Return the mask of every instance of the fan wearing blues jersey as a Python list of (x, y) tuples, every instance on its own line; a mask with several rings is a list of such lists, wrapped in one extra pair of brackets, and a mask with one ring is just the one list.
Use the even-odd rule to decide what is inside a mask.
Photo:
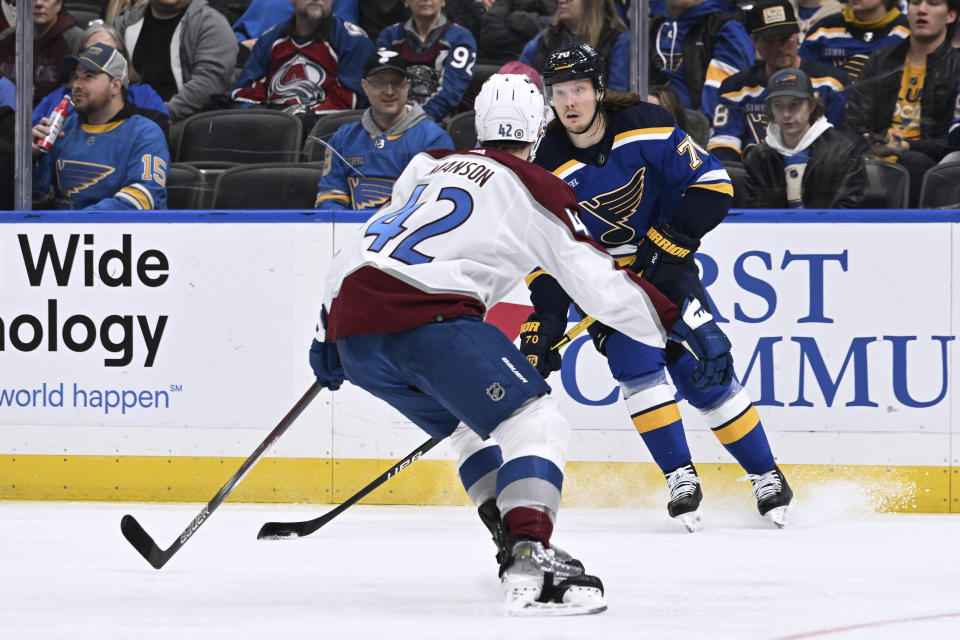
[[(643, 102), (639, 96), (606, 91), (601, 58), (587, 45), (554, 51), (543, 74), (548, 96), (557, 116), (548, 128), (535, 161), (575, 189), (587, 229), (609, 252), (679, 305), (691, 295), (708, 310), (711, 304), (700, 279), (695, 257), (701, 238), (724, 219), (734, 194), (728, 175), (719, 162), (676, 125), (674, 120), (663, 108)], [(644, 344), (597, 322), (589, 328), (597, 350), (605, 355), (611, 372), (620, 385), (632, 421), (666, 477), (670, 493), (668, 513), (694, 532), (701, 526), (699, 507), (702, 495), (674, 395), (678, 394), (697, 410), (727, 451), (736, 458), (753, 482), (759, 511), (781, 527), (792, 493), (773, 456), (758, 415), (746, 391), (734, 377), (715, 388), (701, 388), (689, 375), (695, 360), (674, 342), (663, 349)], [(544, 376), (560, 368), (559, 353), (543, 350), (564, 332), (571, 298), (550, 274), (539, 269), (528, 276), (537, 330), (529, 320), (521, 334), (521, 349)]]
[(159, 126), (124, 100), (123, 87), (127, 79), (127, 62), (120, 53), (108, 45), (98, 43), (87, 48), (77, 56), (66, 59), (65, 66), (75, 74), (72, 92), (75, 111), (66, 118), (58, 139), (46, 156), (36, 142), (49, 134), (50, 119), (44, 118), (33, 129), (34, 157), (39, 159), (33, 174), (33, 196), (35, 201), (53, 200), (54, 207), (69, 209), (94, 209), (103, 210), (130, 209), (145, 210), (166, 208), (165, 182), (169, 156), (166, 140)]

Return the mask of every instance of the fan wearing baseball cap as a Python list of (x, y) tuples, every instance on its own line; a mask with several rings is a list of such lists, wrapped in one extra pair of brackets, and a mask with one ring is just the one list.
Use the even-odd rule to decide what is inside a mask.
[(764, 140), (745, 160), (747, 205), (754, 208), (854, 208), (861, 204), (865, 175), (862, 153), (857, 145), (835, 130), (825, 116), (823, 104), (816, 95), (810, 77), (799, 68), (789, 67), (773, 74), (766, 89), (765, 115), (769, 122)]
[(318, 194), (315, 206), (320, 209), (376, 209), (388, 200), (397, 177), (416, 154), (429, 149), (453, 149), (453, 143), (446, 131), (430, 119), (420, 105), (408, 102), (411, 83), (407, 63), (398, 52), (383, 48), (370, 55), (365, 62), (361, 87), (371, 105), (364, 112), (360, 121), (341, 126), (325, 145), (324, 173), (318, 185)]
[(98, 43), (64, 60), (65, 69), (74, 74), (72, 93), (75, 112), (66, 117), (57, 141), (46, 155), (36, 142), (49, 134), (51, 121), (45, 117), (33, 128), (34, 156), (38, 161), (33, 174), (34, 201), (53, 201), (53, 207), (70, 209), (166, 209), (165, 182), (169, 156), (166, 140), (159, 126), (125, 101), (123, 87), (127, 83), (128, 67), (124, 56), (108, 45)]
[(782, 68), (795, 67), (804, 71), (810, 79), (817, 96), (825, 106), (827, 119), (831, 124), (838, 125), (842, 122), (844, 113), (844, 98), (842, 92), (847, 79), (843, 71), (832, 66), (803, 59), (798, 55), (799, 43), (799, 28), (793, 7), (788, 0), (769, 0), (760, 3), (747, 14), (746, 23), (750, 36), (760, 55), (753, 65), (729, 77), (720, 85), (717, 105), (713, 114), (713, 134), (708, 143), (708, 150), (722, 161), (741, 161), (764, 139), (768, 122), (764, 112), (767, 84), (770, 77)]

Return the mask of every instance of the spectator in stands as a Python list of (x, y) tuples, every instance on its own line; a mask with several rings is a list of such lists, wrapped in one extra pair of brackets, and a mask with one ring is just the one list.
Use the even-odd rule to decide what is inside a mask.
[(378, 37), (377, 47), (391, 49), (398, 52), (407, 62), (411, 79), (410, 99), (421, 106), (428, 116), (438, 122), (454, 111), (464, 97), (473, 76), (473, 69), (476, 62), (477, 48), (473, 35), (465, 28), (447, 20), (443, 13), (444, 0), (406, 0), (406, 5), (412, 15), (404, 24), (398, 23), (385, 28)]
[(766, 93), (765, 107), (770, 124), (766, 130), (766, 137), (745, 160), (747, 206), (753, 208), (856, 208), (862, 199), (866, 179), (860, 147), (835, 130), (826, 118), (824, 106), (817, 97), (809, 75), (797, 68), (785, 68), (772, 75)]
[[(252, 50), (258, 38), (271, 27), (291, 19), (294, 15), (294, 10), (290, 0), (253, 0), (242, 15), (233, 25), (234, 33), (240, 43), (248, 49)], [(358, 25), (358, 0), (332, 0), (332, 12), (344, 21)]]
[(482, 64), (500, 64), (519, 59), (525, 45), (551, 26), (557, 7), (557, 0), (496, 0), (482, 16), (478, 58)]
[(836, 127), (843, 122), (844, 100), (842, 93), (846, 79), (843, 71), (831, 66), (802, 59), (798, 54), (799, 40), (799, 25), (789, 0), (769, 0), (756, 6), (747, 15), (746, 24), (761, 59), (750, 67), (727, 78), (720, 86), (718, 101), (713, 117), (713, 134), (708, 144), (708, 150), (720, 160), (738, 162), (765, 138), (767, 121), (765, 116), (766, 86), (770, 77), (778, 70), (790, 67), (800, 68), (810, 78), (815, 91), (825, 107), (827, 120)]
[(359, 5), (359, 24), (375, 43), (383, 29), (390, 25), (404, 22), (409, 16), (405, 6), (405, 0), (363, 0)]
[(651, 85), (648, 90), (648, 95), (647, 102), (661, 106), (669, 112), (675, 119), (679, 128), (684, 131), (689, 131), (687, 116), (685, 108), (676, 92), (672, 88), (667, 85)]
[(360, 83), (364, 62), (373, 50), (373, 43), (358, 26), (344, 21), (331, 12), (331, 0), (291, 0), (294, 7), (294, 17), (265, 32), (255, 46), (240, 75), (229, 91), (229, 98), (242, 107), (259, 106), (280, 109), (293, 113), (304, 121), (304, 131), (309, 131), (317, 118), (325, 114), (362, 107), (365, 103)]
[(717, 101), (718, 89), (725, 79), (750, 66), (754, 60), (754, 46), (744, 27), (730, 11), (729, 6), (724, 0), (666, 0), (663, 12), (650, 21), (650, 37), (652, 76), (651, 84), (667, 84), (677, 92), (686, 107), (699, 110), (708, 117), (712, 117)]
[(165, 181), (169, 158), (166, 140), (158, 125), (140, 114), (135, 107), (125, 101), (123, 88), (127, 80), (127, 62), (121, 54), (108, 45), (96, 44), (67, 59), (67, 69), (74, 72), (73, 93), (75, 112), (66, 118), (59, 138), (45, 155), (35, 142), (49, 134), (49, 121), (46, 117), (33, 129), (34, 157), (38, 162), (33, 174), (33, 193), (35, 202), (53, 199), (57, 208), (110, 210), (115, 209), (166, 209)]
[(843, 68), (852, 82), (858, 78), (860, 71), (870, 54), (878, 49), (901, 42), (910, 34), (907, 19), (900, 13), (898, 0), (852, 0), (838, 12), (812, 24), (799, 52), (800, 57), (811, 61)]
[(360, 121), (342, 126), (329, 141), (324, 160), (324, 173), (318, 185), (317, 209), (336, 209), (375, 210), (390, 198), (395, 180), (414, 156), (421, 151), (438, 148), (453, 149), (453, 142), (445, 131), (427, 117), (420, 105), (407, 103), (410, 86), (407, 63), (396, 51), (381, 49), (370, 56), (365, 65), (362, 85), (371, 105), (364, 113)]
[[(60, 86), (65, 78), (60, 65), (63, 59), (72, 54), (79, 48), (82, 32), (68, 12), (62, 9), (62, 0), (32, 0), (34, 23), (34, 85), (33, 102), (34, 106), (46, 95)], [(8, 23), (4, 17), (0, 22), (0, 30), (3, 34), (0, 44), (0, 73), (16, 84), (16, 42), (15, 21)]]
[(919, 200), (923, 174), (951, 151), (947, 138), (953, 112), (958, 79), (960, 75), (960, 54), (949, 44), (948, 32), (956, 22), (960, 0), (911, 0), (908, 9), (910, 36), (902, 42), (875, 51), (863, 66), (858, 82), (854, 86), (847, 106), (844, 127), (848, 134), (864, 139), (871, 147), (870, 152), (880, 159), (895, 161), (910, 171), (910, 205), (915, 207)]
[(628, 91), (630, 87), (629, 70), (630, 39), (627, 27), (617, 12), (612, 0), (558, 0), (552, 24), (525, 45), (519, 60), (531, 66), (541, 73), (545, 63), (553, 51), (583, 43), (589, 44), (606, 62), (605, 74), (608, 88), (619, 91)]
[(143, 83), (151, 85), (165, 101), (172, 122), (180, 121), (193, 114), (208, 108), (228, 87), (236, 62), (238, 45), (226, 19), (204, 0), (149, 0), (149, 2), (132, 6), (115, 20), (113, 25), (123, 37), (128, 48), (132, 53), (131, 59)]
[[(127, 102), (140, 109), (141, 114), (155, 121), (167, 135), (169, 131), (169, 113), (163, 100), (150, 85), (140, 83), (140, 77), (130, 63), (129, 55), (125, 44), (117, 31), (113, 28), (100, 22), (89, 27), (84, 33), (81, 50), (86, 49), (96, 44), (105, 44), (117, 50), (127, 62), (129, 84), (124, 86), (124, 97)], [(64, 85), (49, 94), (34, 108), (32, 117), (34, 125), (38, 124), (42, 118), (48, 116), (59, 103), (63, 96), (70, 93), (69, 87)], [(68, 114), (74, 110), (71, 105), (68, 109)]]

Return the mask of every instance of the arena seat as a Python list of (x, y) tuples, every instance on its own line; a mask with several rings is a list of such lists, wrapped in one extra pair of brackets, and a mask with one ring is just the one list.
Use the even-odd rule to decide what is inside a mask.
[(905, 209), (909, 207), (910, 174), (908, 170), (901, 165), (871, 158), (865, 158), (865, 166), (867, 182), (864, 191), (863, 208), (878, 208)]
[(200, 209), (205, 207), (206, 197), (210, 194), (211, 190), (201, 170), (191, 165), (183, 163), (173, 163), (168, 167), (166, 179), (167, 208), (175, 210), (188, 209)]
[(452, 140), (456, 150), (464, 150), (474, 148), (477, 142), (477, 137), (475, 125), (475, 112), (471, 110), (457, 114), (450, 118), (447, 124), (446, 129)]
[(188, 117), (180, 130), (174, 162), (189, 162), (196, 164), (200, 162), (234, 163), (297, 162), (300, 158), (302, 136), (302, 124), (296, 116), (284, 112), (264, 109), (237, 109), (203, 112)]
[(343, 125), (360, 120), (364, 112), (363, 108), (333, 114), (321, 117), (316, 122), (307, 136), (303, 148), (303, 161), (308, 162), (319, 161), (323, 159), (326, 146), (320, 143), (317, 139), (327, 142), (336, 132)]
[(931, 168), (925, 173), (922, 184), (919, 202), (919, 208), (941, 208), (948, 207), (955, 208), (960, 206), (960, 162), (948, 162)]
[(213, 192), (212, 209), (313, 209), (316, 198), (318, 184), (323, 172), (322, 163), (262, 163), (258, 164), (239, 165), (226, 170), (217, 177)]

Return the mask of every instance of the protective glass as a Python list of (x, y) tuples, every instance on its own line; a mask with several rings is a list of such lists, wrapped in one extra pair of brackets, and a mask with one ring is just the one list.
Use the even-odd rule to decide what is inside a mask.
[(566, 82), (559, 83), (545, 87), (545, 93), (548, 103), (552, 106), (572, 105), (599, 100), (599, 95), (590, 79), (579, 79)]

